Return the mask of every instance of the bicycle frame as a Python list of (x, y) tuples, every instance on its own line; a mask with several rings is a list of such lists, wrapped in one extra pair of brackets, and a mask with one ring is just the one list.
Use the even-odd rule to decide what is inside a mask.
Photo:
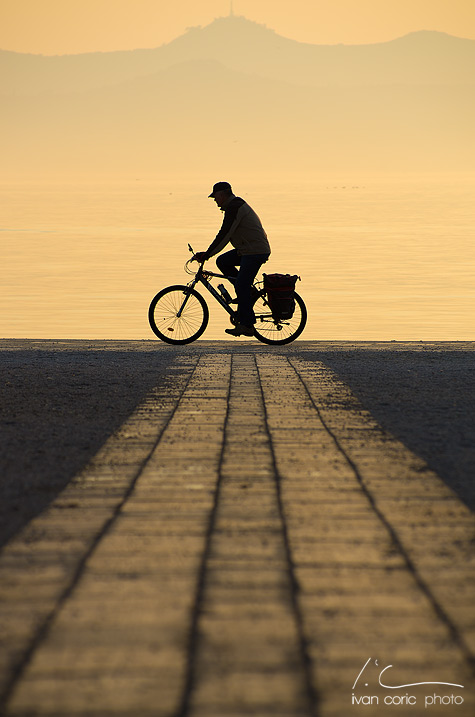
[[(201, 283), (212, 295), (231, 317), (235, 317), (236, 313), (229, 305), (215, 287), (208, 281), (208, 277), (222, 278), (228, 281), (231, 281), (229, 277), (223, 276), (225, 275), (202, 269), (203, 265), (201, 264), (196, 273), (195, 277), (188, 285), (189, 289), (193, 290), (198, 283)], [(188, 300), (188, 296), (187, 295), (177, 315), (180, 316)]]

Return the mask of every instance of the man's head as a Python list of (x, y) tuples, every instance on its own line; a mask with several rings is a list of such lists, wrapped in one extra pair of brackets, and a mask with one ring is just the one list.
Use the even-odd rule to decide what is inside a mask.
[(209, 197), (214, 199), (217, 205), (222, 208), (223, 206), (233, 194), (231, 186), (228, 182), (221, 181), (214, 184), (213, 189)]

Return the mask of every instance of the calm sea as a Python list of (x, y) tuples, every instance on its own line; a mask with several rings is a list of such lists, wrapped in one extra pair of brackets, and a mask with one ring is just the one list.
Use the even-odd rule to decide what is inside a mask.
[[(475, 340), (475, 256), (474, 217), (475, 177), (446, 177), (353, 178), (349, 181), (324, 178), (286, 181), (242, 181), (234, 187), (258, 212), (268, 233), (274, 252), (264, 271), (300, 274), (302, 280), (296, 288), (306, 301), (310, 319), (302, 340)], [(14, 338), (57, 338), (154, 339), (147, 322), (147, 307), (154, 294), (164, 286), (189, 281), (182, 267), (189, 256), (187, 246), (190, 242), (195, 251), (205, 249), (217, 232), (223, 216), (209, 198), (207, 181), (128, 180), (19, 182), (1, 185), (2, 289), (0, 299), (0, 336)], [(203, 339), (225, 339), (226, 316), (210, 296), (211, 320)]]

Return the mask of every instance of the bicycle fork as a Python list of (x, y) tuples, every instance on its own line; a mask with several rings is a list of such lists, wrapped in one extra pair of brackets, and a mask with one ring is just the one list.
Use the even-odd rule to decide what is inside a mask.
[(185, 295), (185, 298), (176, 315), (178, 319), (179, 318), (180, 318), (185, 308), (192, 290), (190, 287), (190, 289), (182, 293), (186, 294)]

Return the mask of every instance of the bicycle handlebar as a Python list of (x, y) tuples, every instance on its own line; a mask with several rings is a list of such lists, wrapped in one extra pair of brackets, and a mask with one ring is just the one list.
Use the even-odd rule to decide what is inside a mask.
[(198, 273), (203, 266), (203, 262), (201, 262), (199, 266), (196, 270), (191, 268), (189, 265), (193, 262), (198, 261), (194, 256), (185, 262), (185, 272), (190, 275), (194, 275)]

